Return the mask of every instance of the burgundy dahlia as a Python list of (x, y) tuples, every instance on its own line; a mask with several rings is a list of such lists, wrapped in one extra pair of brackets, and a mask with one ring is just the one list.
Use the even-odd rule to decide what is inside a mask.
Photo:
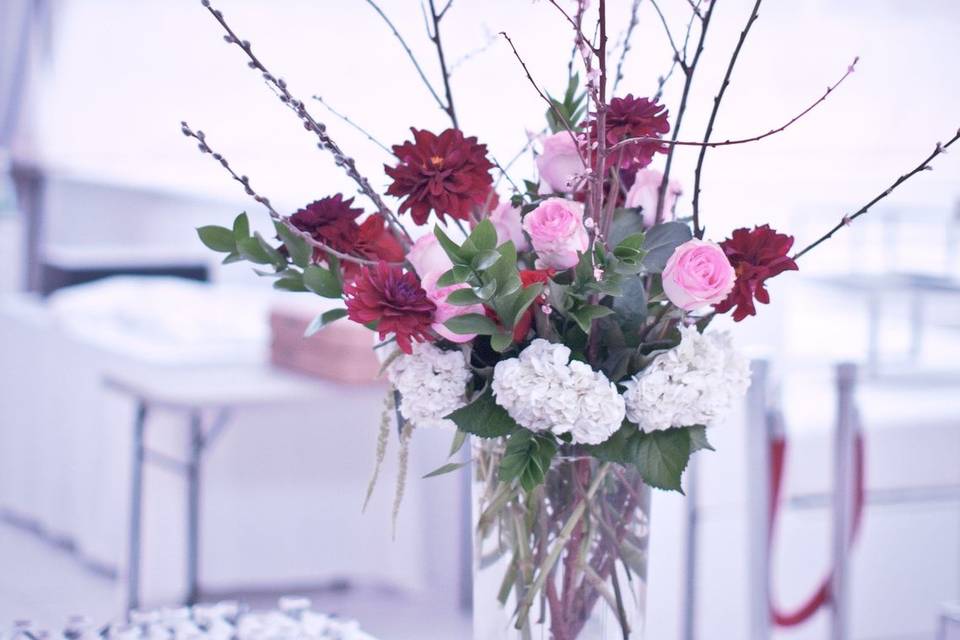
[(720, 243), (736, 274), (736, 280), (733, 290), (724, 301), (715, 306), (717, 313), (724, 313), (735, 307), (733, 319), (738, 322), (750, 315), (756, 315), (756, 310), (753, 302), (754, 298), (761, 303), (768, 304), (770, 300), (769, 294), (765, 286), (765, 281), (785, 271), (798, 269), (796, 262), (787, 255), (793, 244), (794, 237), (778, 233), (767, 224), (750, 230), (743, 228), (733, 231), (732, 237)]
[(381, 261), (374, 267), (363, 266), (356, 280), (345, 287), (345, 299), (349, 319), (362, 324), (376, 323), (381, 340), (391, 333), (395, 333), (398, 346), (406, 353), (412, 353), (412, 341), (423, 342), (431, 340), (430, 330), (436, 306), (428, 297), (415, 274)]
[[(403, 248), (386, 227), (383, 218), (373, 215), (358, 224), (357, 219), (363, 212), (360, 208), (352, 208), (353, 198), (345, 200), (340, 193), (311, 203), (291, 216), (290, 220), (295, 227), (310, 234), (313, 238), (339, 252), (357, 256), (369, 260), (384, 260), (390, 262), (401, 262), (404, 257)], [(349, 283), (360, 273), (357, 263), (343, 262), (344, 278)], [(325, 259), (322, 250), (316, 249), (314, 258), (319, 261)]]
[[(635, 98), (631, 93), (623, 98), (612, 98), (608, 106), (605, 125), (606, 141), (608, 147), (630, 138), (657, 138), (669, 132), (668, 112), (665, 106), (647, 98)], [(645, 167), (651, 163), (656, 152), (666, 152), (667, 147), (659, 140), (629, 143), (622, 148), (620, 167), (637, 169)], [(592, 138), (596, 140), (598, 123), (594, 120), (590, 122)]]
[(396, 167), (385, 166), (385, 171), (393, 180), (386, 193), (405, 199), (398, 210), (402, 213), (410, 209), (414, 222), (418, 225), (426, 224), (430, 212), (434, 211), (442, 222), (445, 215), (464, 220), (468, 219), (472, 208), (485, 203), (493, 181), (490, 172), (494, 165), (487, 159), (487, 148), (474, 137), (465, 137), (458, 129), (447, 129), (438, 136), (428, 131), (411, 128), (415, 141), (393, 146), (393, 151), (400, 161)]

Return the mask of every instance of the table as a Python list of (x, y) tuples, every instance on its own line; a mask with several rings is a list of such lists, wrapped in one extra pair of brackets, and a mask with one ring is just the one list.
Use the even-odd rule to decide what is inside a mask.
[[(146, 462), (157, 464), (182, 475), (187, 482), (187, 548), (186, 555), (187, 585), (186, 605), (196, 604), (199, 597), (199, 578), (198, 571), (200, 527), (201, 471), (204, 454), (228, 424), (232, 413), (245, 407), (283, 405), (316, 399), (319, 380), (282, 371), (265, 364), (250, 364), (219, 367), (149, 367), (112, 371), (105, 374), (103, 380), (105, 386), (134, 400), (137, 407), (133, 426), (132, 475), (130, 491), (130, 512), (128, 564), (127, 609), (136, 609), (140, 603), (140, 571), (142, 532), (143, 471)], [(186, 461), (147, 448), (145, 439), (149, 414), (156, 409), (173, 410), (186, 416), (190, 435)], [(204, 420), (204, 413), (212, 413), (213, 420)]]

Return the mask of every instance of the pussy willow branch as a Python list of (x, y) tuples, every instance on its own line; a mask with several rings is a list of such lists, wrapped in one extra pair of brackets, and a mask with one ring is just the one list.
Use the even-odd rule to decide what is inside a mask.
[(193, 131), (187, 122), (181, 122), (181, 130), (184, 135), (197, 140), (200, 153), (210, 154), (229, 174), (233, 179), (244, 187), (245, 192), (266, 209), (273, 220), (281, 223), (296, 235), (304, 239), (310, 246), (335, 256), (341, 260), (363, 265), (376, 265), (377, 261), (372, 261), (340, 252), (332, 248), (326, 244), (313, 238), (310, 234), (298, 229), (287, 217), (280, 214), (273, 207), (269, 199), (256, 192), (251, 185), (248, 176), (237, 174), (225, 157), (210, 146), (203, 131)]
[(313, 95), (313, 99), (317, 101), (327, 109), (330, 113), (344, 122), (365, 136), (371, 142), (379, 147), (392, 157), (394, 155), (391, 149), (375, 137), (366, 129), (359, 125), (346, 115), (339, 112), (335, 109), (319, 95)]
[(960, 138), (960, 129), (958, 129), (953, 137), (945, 143), (938, 143), (932, 153), (925, 158), (922, 162), (909, 172), (900, 176), (889, 188), (882, 192), (854, 213), (843, 217), (838, 223), (825, 234), (792, 256), (795, 261), (830, 238), (843, 227), (848, 226), (857, 218), (865, 214), (877, 203), (886, 197), (902, 184), (915, 175), (923, 171), (932, 169), (929, 163), (938, 156), (942, 154)]
[(440, 27), (440, 22), (452, 4), (452, 0), (449, 0), (443, 10), (438, 14), (435, 7), (435, 0), (429, 0), (429, 5), (432, 19), (433, 29), (432, 33), (428, 33), (430, 39), (434, 44), (436, 49), (445, 90), (446, 102), (444, 109), (451, 121), (454, 128), (459, 129), (459, 126), (454, 104), (450, 82), (450, 74), (447, 67), (444, 49), (442, 45)]
[[(805, 116), (822, 103), (854, 72), (858, 59), (856, 58), (841, 78), (827, 89), (818, 99), (783, 125), (764, 133), (744, 138), (734, 139), (728, 139), (721, 141), (710, 142), (698, 141), (682, 141), (678, 140), (662, 141), (665, 145), (676, 146), (717, 147), (738, 145), (748, 143), (755, 142), (782, 132)], [(622, 140), (608, 150), (612, 152), (628, 144), (639, 142), (652, 142), (660, 139), (655, 137), (636, 137)]]
[(307, 110), (303, 102), (291, 94), (285, 81), (271, 73), (252, 51), (250, 42), (239, 37), (224, 19), (223, 13), (212, 6), (210, 0), (201, 0), (202, 5), (206, 8), (226, 32), (224, 39), (229, 44), (234, 44), (244, 52), (248, 59), (248, 66), (260, 72), (265, 80), (277, 93), (281, 101), (296, 113), (306, 129), (314, 133), (319, 140), (318, 147), (331, 153), (336, 163), (358, 186), (361, 193), (371, 200), (379, 213), (385, 219), (393, 233), (403, 245), (410, 246), (412, 241), (408, 233), (377, 192), (372, 187), (367, 179), (358, 172), (355, 160), (345, 154), (339, 146), (326, 132), (326, 126), (315, 119)]
[(627, 28), (622, 45), (621, 54), (617, 63), (616, 72), (612, 89), (612, 95), (616, 95), (617, 89), (624, 76), (623, 71), (624, 62), (631, 48), (631, 39), (638, 22), (638, 13), (641, 0), (633, 0), (631, 7), (630, 19)]
[[(712, 0), (703, 18), (697, 47), (691, 62), (682, 61), (681, 68), (686, 76), (682, 95), (672, 134), (672, 142), (676, 143), (686, 109), (690, 90), (697, 66), (703, 51), (706, 38), (711, 20), (717, 1)], [(660, 222), (663, 217), (663, 210), (666, 191), (669, 181), (673, 158), (676, 148), (676, 144), (671, 144), (668, 151), (662, 180), (658, 190), (658, 197), (655, 221)]]
[(447, 111), (447, 107), (439, 95), (426, 75), (419, 62), (401, 34), (390, 19), (374, 0), (365, 0), (378, 14), (391, 31), (404, 50), (424, 84), (438, 105), (442, 110)]
[[(708, 144), (714, 126), (721, 102), (730, 83), (732, 73), (750, 29), (758, 17), (758, 13), (762, 0), (756, 0), (751, 13), (739, 37), (738, 41), (728, 64), (723, 81), (715, 98), (704, 136), (703, 142)], [(700, 148), (700, 150), (695, 170), (693, 196), (692, 202), (694, 234), (697, 238), (702, 238), (703, 231), (700, 225), (699, 208), (699, 200), (702, 168), (707, 150), (706, 144)]]

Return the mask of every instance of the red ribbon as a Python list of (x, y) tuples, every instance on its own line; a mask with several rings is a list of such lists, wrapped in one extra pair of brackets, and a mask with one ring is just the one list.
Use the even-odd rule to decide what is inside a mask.
[[(773, 623), (778, 626), (787, 627), (799, 625), (807, 620), (829, 601), (834, 571), (832, 567), (812, 596), (794, 611), (784, 612), (774, 602), (771, 594), (770, 610)], [(768, 555), (772, 552), (773, 535), (779, 510), (780, 499), (786, 456), (787, 443), (785, 437), (781, 436), (771, 442), (771, 500), (769, 520)], [(854, 447), (854, 518), (848, 548), (852, 547), (858, 533), (862, 520), (865, 498), (865, 460), (864, 441), (862, 433), (858, 431), (855, 436)]]

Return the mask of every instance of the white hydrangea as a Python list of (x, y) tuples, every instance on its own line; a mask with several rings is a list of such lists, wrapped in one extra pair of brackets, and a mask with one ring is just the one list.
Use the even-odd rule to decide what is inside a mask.
[(571, 352), (568, 347), (537, 338), (515, 358), (500, 361), (495, 367), (492, 388), (497, 404), (503, 407), (518, 424), (533, 431), (550, 431), (555, 434), (571, 433), (574, 443), (598, 444), (608, 438), (620, 427), (625, 415), (625, 404), (616, 387), (600, 372), (593, 371), (589, 365), (579, 361), (569, 362)]
[(390, 364), (387, 371), (389, 380), (401, 396), (399, 408), (401, 415), (416, 427), (427, 427), (456, 426), (444, 417), (465, 404), (466, 385), (472, 376), (461, 351), (444, 351), (429, 343), (414, 343), (412, 355), (402, 354)]
[(627, 388), (625, 395), (627, 418), (646, 432), (700, 424), (709, 426), (728, 412), (734, 401), (743, 395), (749, 385), (749, 365), (746, 359), (734, 349), (731, 337), (727, 332), (712, 332), (701, 335), (694, 326), (681, 328), (681, 343), (676, 347), (656, 357), (648, 367), (624, 384)]

